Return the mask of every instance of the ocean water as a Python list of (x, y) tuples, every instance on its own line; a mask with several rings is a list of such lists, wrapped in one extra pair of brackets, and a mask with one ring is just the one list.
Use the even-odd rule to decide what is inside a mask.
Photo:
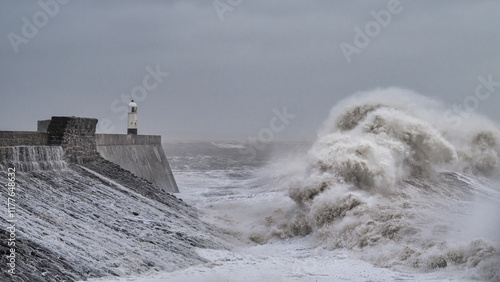
[(157, 273), (133, 279), (139, 281), (311, 281), (465, 280), (500, 281), (500, 195), (499, 176), (500, 133), (493, 122), (473, 113), (456, 128), (442, 117), (447, 107), (438, 102), (407, 90), (393, 88), (356, 94), (333, 107), (330, 116), (319, 131), (317, 139), (311, 143), (295, 143), (279, 142), (265, 145), (253, 159), (244, 153), (249, 144), (238, 142), (209, 142), (169, 143), (164, 146), (181, 192), (178, 196), (202, 212), (202, 220), (224, 231), (225, 240), (232, 247), (228, 250), (197, 249), (197, 253), (211, 262), (170, 273)]

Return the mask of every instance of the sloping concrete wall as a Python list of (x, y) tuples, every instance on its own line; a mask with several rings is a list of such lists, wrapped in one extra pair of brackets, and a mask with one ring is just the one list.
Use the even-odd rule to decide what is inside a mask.
[(117, 164), (121, 167), (155, 184), (160, 188), (167, 192), (171, 192), (175, 193), (179, 191), (165, 154), (161, 144), (161, 136), (141, 135), (105, 134), (96, 134), (96, 139), (97, 151), (107, 160)]

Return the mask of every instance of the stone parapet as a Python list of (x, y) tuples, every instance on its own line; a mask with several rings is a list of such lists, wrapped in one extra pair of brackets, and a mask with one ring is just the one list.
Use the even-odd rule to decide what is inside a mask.
[(52, 120), (39, 120), (41, 121), (37, 121), (37, 131), (40, 132), (47, 132), (48, 127), (51, 121)]
[(125, 145), (161, 145), (161, 136), (157, 135), (136, 135), (128, 134), (130, 135), (124, 134), (96, 134), (96, 145), (99, 146)]
[(49, 135), (48, 140), (48, 145), (55, 145), (63, 147), (64, 150), (69, 161), (80, 164), (95, 159), (98, 155), (96, 148), (96, 144), (95, 131), (98, 120), (91, 118), (67, 117), (52, 117), (51, 121), (47, 129)]
[(47, 145), (48, 139), (48, 133), (44, 132), (19, 131), (18, 131), (0, 131), (0, 147), (9, 146), (42, 146)]

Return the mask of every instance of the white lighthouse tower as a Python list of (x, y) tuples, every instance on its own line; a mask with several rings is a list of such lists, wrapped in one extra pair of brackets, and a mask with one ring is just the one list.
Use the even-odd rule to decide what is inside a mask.
[(129, 104), (130, 112), (129, 110), (128, 117), (128, 125), (127, 134), (130, 134), (137, 135), (137, 104), (133, 101), (135, 100), (131, 100), (131, 101)]

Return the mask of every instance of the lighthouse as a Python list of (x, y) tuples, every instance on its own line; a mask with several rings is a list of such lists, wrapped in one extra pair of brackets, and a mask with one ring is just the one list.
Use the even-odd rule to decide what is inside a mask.
[(128, 125), (127, 134), (130, 134), (137, 135), (137, 104), (133, 101), (135, 100), (131, 100), (130, 104), (129, 102), (129, 107), (130, 109), (128, 115)]

